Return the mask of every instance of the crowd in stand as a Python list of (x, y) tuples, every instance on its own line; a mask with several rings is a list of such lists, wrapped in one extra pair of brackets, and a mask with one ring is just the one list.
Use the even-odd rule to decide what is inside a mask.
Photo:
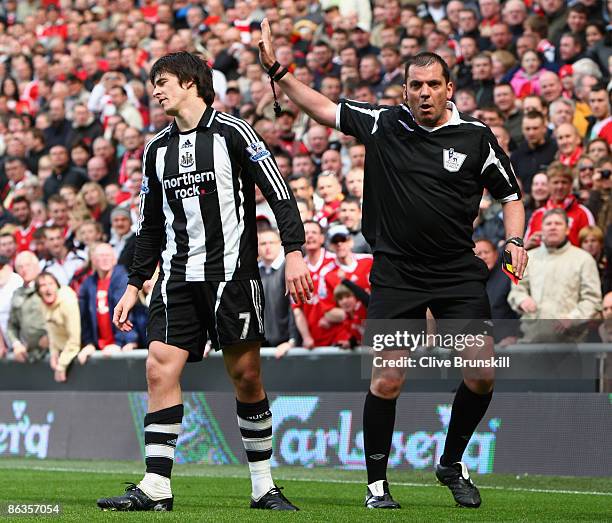
[[(612, 286), (609, 260), (612, 255), (612, 126), (610, 73), (612, 69), (612, 1), (590, 0), (321, 0), (94, 0), (5, 0), (0, 15), (0, 357), (12, 353), (15, 361), (26, 362), (48, 357), (57, 381), (63, 381), (73, 360), (84, 364), (95, 351), (111, 354), (144, 346), (148, 298), (156, 280), (147, 281), (132, 319), (134, 330), (121, 334), (111, 323), (112, 312), (127, 283), (127, 270), (134, 251), (144, 144), (170, 122), (161, 107), (151, 98), (150, 65), (167, 53), (185, 50), (201, 54), (213, 68), (216, 109), (246, 119), (266, 141), (297, 200), (306, 233), (304, 254), (317, 289), (312, 302), (298, 307), (290, 304), (284, 292), (283, 254), (273, 214), (261, 194), (257, 193), (260, 269), (266, 296), (265, 325), (268, 343), (281, 356), (294, 346), (312, 347), (334, 345), (348, 348), (360, 344), (368, 302), (371, 250), (360, 231), (365, 149), (355, 139), (316, 124), (280, 93), (281, 113), (275, 117), (270, 81), (258, 62), (259, 22), (266, 16), (270, 22), (278, 61), (303, 82), (313, 86), (335, 102), (342, 97), (388, 106), (403, 103), (404, 60), (422, 50), (437, 52), (450, 66), (457, 108), (487, 123), (510, 158), (523, 190), (528, 222), (525, 237), (531, 260), (525, 278), (516, 287), (500, 272), (499, 251), (505, 240), (500, 204), (484, 194), (475, 227), (475, 252), (490, 269), (488, 288), (494, 319), (554, 319), (550, 333), (595, 341), (612, 339)], [(541, 334), (526, 329), (497, 336), (501, 343), (541, 340)], [(597, 333), (588, 332), (584, 320), (600, 318), (606, 319)]]

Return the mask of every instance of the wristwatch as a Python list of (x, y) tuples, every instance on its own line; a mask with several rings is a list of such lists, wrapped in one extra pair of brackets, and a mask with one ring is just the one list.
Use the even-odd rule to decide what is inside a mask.
[(522, 248), (524, 247), (524, 245), (523, 238), (519, 237), (512, 237), (508, 239), (507, 239), (505, 243), (505, 246), (509, 244), (510, 243)]

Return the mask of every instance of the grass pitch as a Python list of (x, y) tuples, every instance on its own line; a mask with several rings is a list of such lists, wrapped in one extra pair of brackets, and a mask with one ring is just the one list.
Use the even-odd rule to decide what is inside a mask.
[[(394, 498), (402, 504), (402, 511), (369, 511), (362, 506), (365, 491), (364, 472), (338, 470), (283, 467), (274, 471), (275, 479), (289, 499), (299, 506), (301, 511), (297, 513), (275, 513), (248, 509), (250, 484), (247, 466), (229, 466), (177, 465), (173, 471), (174, 511), (170, 513), (117, 513), (100, 511), (95, 504), (97, 497), (121, 494), (125, 481), (138, 482), (142, 476), (142, 464), (137, 462), (33, 460), (25, 459), (0, 459), (0, 521), (70, 521), (79, 522), (116, 521), (239, 522), (262, 521), (322, 522), (401, 521), (419, 522), (492, 521), (515, 522), (612, 521), (612, 478), (583, 478), (550, 476), (474, 475), (473, 479), (480, 489), (484, 504), (477, 510), (456, 508), (447, 487), (437, 486), (432, 472), (391, 471), (389, 475)], [(16, 516), (4, 519), (8, 502), (13, 503), (60, 503), (62, 507), (60, 516)]]

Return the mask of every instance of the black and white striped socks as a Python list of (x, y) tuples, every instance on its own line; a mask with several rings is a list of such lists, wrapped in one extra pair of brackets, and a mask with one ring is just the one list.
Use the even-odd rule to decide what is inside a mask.
[(267, 397), (256, 403), (243, 403), (236, 399), (238, 424), (241, 432), (243, 444), (247, 455), (252, 485), (252, 498), (256, 501), (274, 487), (270, 469), (270, 460), (272, 453), (272, 416)]
[(146, 414), (144, 421), (145, 435), (145, 452), (146, 472), (145, 476), (138, 486), (146, 494), (152, 499), (157, 500), (172, 497), (170, 485), (171, 474), (177, 441), (180, 431), (184, 409), (182, 403), (158, 411)]

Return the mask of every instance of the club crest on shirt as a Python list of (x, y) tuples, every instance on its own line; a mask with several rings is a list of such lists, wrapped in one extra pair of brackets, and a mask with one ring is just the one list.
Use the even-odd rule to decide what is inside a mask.
[(445, 169), (451, 172), (458, 172), (466, 159), (467, 155), (462, 153), (457, 152), (453, 147), (449, 149), (443, 149), (443, 164)]
[(181, 156), (180, 163), (181, 167), (186, 168), (193, 166), (195, 162), (193, 154), (191, 152), (187, 151)]
[(246, 149), (250, 156), (249, 159), (253, 162), (258, 162), (270, 157), (271, 153), (266, 149), (266, 144), (262, 141), (251, 143)]
[(148, 176), (143, 176), (141, 184), (141, 193), (144, 194), (148, 194), (149, 192), (149, 180)]

